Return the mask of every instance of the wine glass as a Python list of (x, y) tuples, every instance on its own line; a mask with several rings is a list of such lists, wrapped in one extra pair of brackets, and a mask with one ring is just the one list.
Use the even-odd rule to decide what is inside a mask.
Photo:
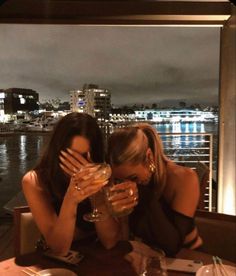
[(122, 210), (116, 210), (116, 206), (115, 205), (113, 206), (110, 200), (113, 196), (123, 192), (125, 192), (126, 189), (122, 189), (112, 190), (112, 188), (116, 185), (118, 185), (123, 182), (117, 181), (119, 182), (113, 182), (106, 186), (104, 190), (105, 192), (105, 198), (107, 206), (110, 212), (113, 217), (120, 217), (129, 215), (133, 210), (134, 209), (133, 207), (129, 208), (125, 208)]
[[(111, 168), (109, 164), (103, 163), (90, 163), (86, 165), (81, 169), (88, 171), (88, 174), (86, 174), (86, 179), (93, 177), (93, 180), (91, 181), (91, 185), (96, 185), (94, 184), (102, 183), (106, 181), (110, 178), (111, 174)], [(83, 215), (84, 220), (91, 222), (94, 222), (102, 220), (104, 218), (104, 214), (98, 210), (97, 206), (96, 205), (96, 194), (91, 196), (90, 197), (91, 202), (92, 206), (92, 210), (93, 209), (91, 213), (87, 213)]]
[(158, 249), (158, 250), (155, 255), (149, 256), (144, 256), (141, 269), (144, 270), (138, 275), (141, 276), (166, 276), (168, 275), (167, 270), (165, 254), (161, 249)]

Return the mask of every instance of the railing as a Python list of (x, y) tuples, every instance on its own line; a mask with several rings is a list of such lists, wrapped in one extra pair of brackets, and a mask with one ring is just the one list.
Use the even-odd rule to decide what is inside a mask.
[(163, 143), (165, 152), (168, 157), (172, 160), (181, 165), (186, 166), (191, 168), (197, 172), (200, 178), (202, 173), (199, 170), (201, 165), (206, 168), (208, 173), (207, 178), (207, 184), (204, 190), (204, 209), (211, 211), (216, 208), (215, 201), (213, 205), (212, 196), (213, 196), (212, 183), (212, 172), (213, 168), (212, 164), (213, 156), (213, 134), (207, 133), (160, 133)]

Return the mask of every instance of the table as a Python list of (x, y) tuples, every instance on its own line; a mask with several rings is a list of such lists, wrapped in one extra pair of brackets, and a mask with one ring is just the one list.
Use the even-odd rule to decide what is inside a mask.
[[(104, 249), (98, 242), (84, 243), (76, 245), (77, 250), (81, 252), (85, 257), (80, 263), (78, 267), (67, 265), (58, 261), (50, 259), (44, 256), (40, 252), (36, 252), (22, 256), (18, 258), (11, 258), (0, 263), (0, 276), (22, 276), (26, 275), (22, 271), (26, 266), (36, 271), (48, 268), (58, 267), (67, 268), (74, 271), (79, 275), (84, 276), (135, 276), (136, 274), (129, 262), (122, 257), (129, 252), (131, 248), (129, 243), (125, 241), (119, 243), (116, 247), (110, 250)], [(175, 256), (178, 258), (194, 260), (201, 260), (204, 264), (208, 264), (212, 263), (212, 256), (202, 252), (187, 249), (183, 249)], [(192, 275), (188, 273), (168, 271), (168, 276), (177, 276)], [(232, 262), (224, 261), (225, 264), (234, 265)]]

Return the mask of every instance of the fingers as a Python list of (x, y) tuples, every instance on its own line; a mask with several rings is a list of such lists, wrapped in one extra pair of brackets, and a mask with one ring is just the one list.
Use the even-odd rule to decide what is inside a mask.
[[(60, 164), (60, 167), (66, 172), (71, 175), (70, 183), (69, 186), (68, 190), (74, 195), (76, 191), (78, 198), (77, 196), (78, 202), (98, 192), (103, 186), (107, 184), (109, 180), (109, 176), (108, 175), (104, 173), (104, 166), (96, 164), (92, 164), (87, 162), (87, 165), (83, 165), (79, 171), (75, 172), (72, 171), (72, 163), (66, 162), (62, 163), (64, 164)], [(60, 155), (60, 159), (62, 160), (66, 159)]]
[(87, 160), (90, 162), (92, 162), (91, 156), (89, 151), (87, 154)]
[(136, 197), (126, 196), (128, 197), (126, 197), (122, 199), (118, 199), (114, 200), (114, 198), (110, 199), (111, 204), (115, 207), (114, 208), (122, 210), (124, 209), (128, 209), (133, 207), (137, 205), (138, 203), (138, 201)]
[(64, 171), (71, 176), (79, 169), (81, 165), (78, 168), (78, 165), (76, 165), (70, 162), (66, 153), (64, 152), (63, 151), (62, 155), (59, 156), (60, 162), (60, 166), (63, 170)]
[[(91, 190), (95, 190), (100, 189), (108, 183), (108, 180), (101, 180), (99, 181), (93, 177), (93, 176), (87, 179), (76, 178), (77, 174), (73, 176), (75, 179), (74, 183), (81, 188), (86, 189), (91, 188)], [(86, 178), (86, 175), (85, 176)]]
[(130, 201), (137, 201), (138, 199), (138, 190), (135, 182), (128, 181), (126, 182), (122, 182), (124, 183), (114, 185), (110, 190), (112, 192), (113, 192), (112, 200), (116, 201), (120, 200), (127, 199)]
[(86, 158), (82, 156), (82, 155), (75, 151), (68, 148), (67, 147), (67, 151), (70, 155), (71, 157), (72, 155), (74, 162), (75, 160), (75, 166), (76, 164), (81, 165), (79, 164), (86, 165), (88, 162), (89, 164), (88, 159), (88, 155), (90, 158), (90, 154), (88, 151), (86, 154)]
[(138, 191), (136, 183), (132, 181), (126, 181), (124, 182), (123, 182), (119, 184), (113, 185), (114, 186), (110, 189), (113, 190), (125, 190), (129, 191), (130, 189), (130, 193), (138, 193)]
[(81, 188), (81, 191), (88, 197), (98, 192), (103, 186), (104, 185), (100, 186), (102, 185), (88, 185), (86, 186)]
[(70, 169), (69, 169), (61, 163), (59, 165), (61, 168), (67, 175), (72, 176), (73, 174)]
[(60, 161), (60, 166), (63, 170), (65, 172), (69, 175), (71, 176), (79, 170), (85, 165), (89, 162), (88, 161), (78, 153), (70, 149), (67, 149), (67, 153), (66, 151), (62, 151), (59, 153), (61, 153), (59, 157)]
[(80, 201), (84, 200), (84, 199), (89, 197), (95, 194), (100, 190), (101, 190), (102, 187), (101, 186), (89, 185), (82, 187), (78, 185), (73, 185), (74, 190), (77, 196)]
[(125, 182), (127, 183), (118, 184), (114, 186), (109, 190), (107, 194), (108, 196), (108, 200), (112, 206), (114, 210), (118, 211), (116, 212), (121, 212), (125, 210), (126, 209), (131, 209), (137, 205), (138, 203), (138, 191), (135, 183), (133, 182)]
[(82, 197), (82, 200), (98, 192), (102, 187), (108, 183), (108, 180), (97, 182), (95, 178), (94, 180), (94, 176), (93, 176), (88, 179), (85, 180), (82, 178), (87, 176), (86, 171), (82, 171), (84, 172), (79, 172), (73, 175), (71, 178), (70, 185), (69, 183), (70, 189), (74, 192), (75, 190), (78, 194), (78, 199), (81, 199)]

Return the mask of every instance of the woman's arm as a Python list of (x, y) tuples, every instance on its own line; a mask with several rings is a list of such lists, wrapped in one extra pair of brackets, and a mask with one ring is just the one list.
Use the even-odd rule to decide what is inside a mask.
[(34, 171), (30, 171), (23, 177), (22, 184), (23, 191), (34, 218), (39, 229), (45, 239), (48, 246), (57, 254), (63, 255), (67, 253), (70, 248), (74, 236), (77, 211), (77, 205), (86, 198), (99, 190), (102, 186), (92, 185), (89, 182), (82, 187), (82, 193), (75, 189), (74, 179), (72, 177), (65, 195), (60, 210), (59, 214), (58, 216), (52, 205), (50, 196), (47, 191), (45, 191), (39, 182), (36, 174)]
[[(142, 233), (145, 233), (146, 237), (149, 242), (153, 242), (160, 246), (165, 250), (167, 255), (175, 255), (182, 246), (187, 235), (189, 235), (194, 229), (194, 222), (193, 218), (197, 206), (199, 195), (199, 186), (197, 176), (192, 170), (184, 168), (177, 169), (173, 168), (168, 174), (164, 195), (165, 201), (170, 206), (166, 209), (163, 204), (153, 196), (151, 201), (146, 207), (142, 217), (142, 221), (139, 227)], [(171, 197), (165, 194), (171, 195)]]
[(99, 239), (106, 249), (110, 249), (116, 245), (118, 241), (123, 240), (128, 240), (129, 236), (128, 221), (128, 216), (126, 216), (118, 218), (113, 217), (110, 213), (108, 209), (106, 204), (104, 202), (98, 205), (99, 212), (100, 211), (105, 215), (105, 219), (100, 221), (95, 222), (96, 231)]
[[(100, 202), (98, 209), (107, 215), (105, 220), (99, 221), (95, 223), (98, 236), (103, 245), (108, 249), (112, 248), (116, 245), (118, 241), (123, 240), (128, 240), (129, 236), (128, 216), (116, 217), (111, 216), (104, 198)], [(118, 214), (126, 209), (132, 209), (137, 203), (138, 193), (137, 188), (135, 182), (127, 181), (120, 184), (114, 185), (112, 189), (114, 193), (116, 190), (120, 191), (116, 193), (109, 199), (109, 204), (114, 206), (112, 207)]]
[[(106, 219), (96, 222), (95, 221), (96, 231), (99, 239), (103, 245), (106, 249), (110, 249), (116, 245), (119, 240), (124, 240), (129, 238), (125, 238), (122, 233), (121, 229), (126, 226), (122, 226), (123, 222), (120, 220), (114, 218), (109, 214), (108, 214)], [(105, 213), (105, 208), (101, 209), (98, 209)]]
[[(183, 170), (182, 174), (180, 173), (175, 187), (176, 191), (175, 190), (175, 195), (172, 201), (172, 208), (178, 212), (192, 218), (194, 217), (199, 202), (200, 194), (200, 186), (198, 177), (195, 171), (188, 168), (180, 168)], [(189, 248), (193, 249), (198, 247), (202, 244), (202, 240), (199, 236), (197, 228), (196, 229), (196, 225), (193, 230), (185, 236), (184, 244), (189, 244)]]
[[(96, 206), (99, 210), (99, 211), (103, 213), (105, 220), (95, 222), (95, 225), (98, 236), (103, 245), (108, 249), (112, 248), (120, 239), (123, 239), (123, 236), (121, 234), (120, 228), (122, 228), (120, 221), (113, 218), (110, 214), (107, 207), (102, 193), (97, 193), (99, 194), (94, 195), (96, 202)], [(84, 159), (81, 155), (74, 151), (67, 149), (67, 152), (62, 151), (60, 157), (60, 166), (64, 172), (71, 176), (74, 174), (73, 168), (79, 169), (90, 162)]]

